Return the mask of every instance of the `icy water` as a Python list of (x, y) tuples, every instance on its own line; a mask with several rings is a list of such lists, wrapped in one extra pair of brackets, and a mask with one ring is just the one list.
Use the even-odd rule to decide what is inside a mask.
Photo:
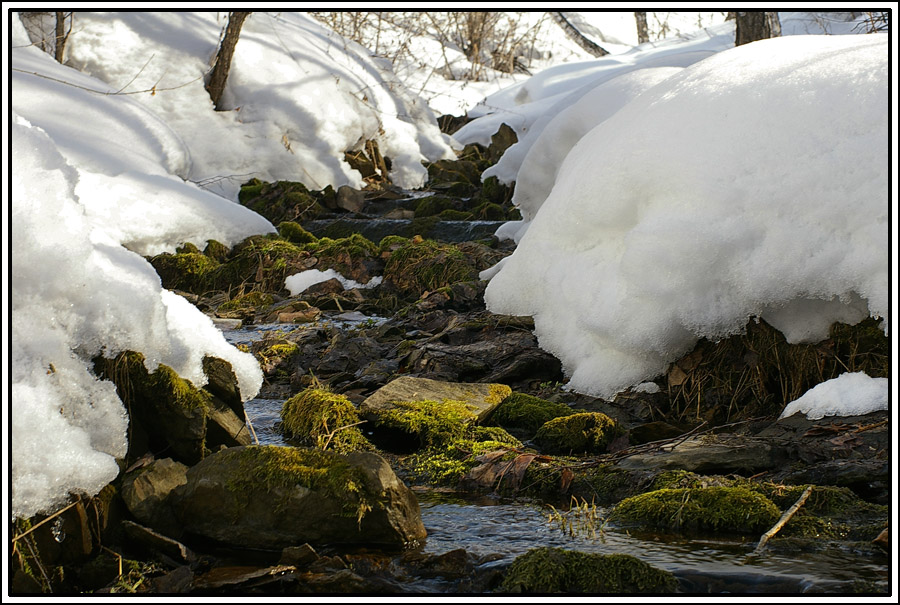
[[(854, 590), (854, 581), (885, 587), (889, 581), (889, 569), (883, 560), (871, 560), (850, 551), (837, 554), (797, 553), (790, 557), (768, 553), (753, 559), (746, 557), (755, 548), (758, 537), (702, 537), (630, 532), (610, 524), (592, 537), (581, 530), (573, 535), (561, 529), (559, 523), (549, 520), (555, 510), (544, 504), (486, 497), (468, 498), (462, 495), (428, 490), (416, 490), (423, 522), (428, 532), (424, 553), (441, 554), (460, 548), (491, 561), (484, 566), (506, 565), (517, 556), (537, 547), (558, 547), (600, 554), (626, 553), (673, 573), (679, 580), (679, 591), (688, 593), (795, 594), (848, 592)], [(244, 405), (261, 445), (287, 445), (277, 428), (283, 400), (253, 399)], [(298, 326), (271, 324), (250, 329), (226, 332), (226, 338), (233, 343), (248, 343), (261, 338), (263, 332), (276, 329), (289, 330)], [(441, 580), (425, 580), (420, 588), (424, 592), (443, 590)], [(345, 321), (348, 327), (368, 319), (357, 315), (335, 321)], [(607, 511), (598, 508), (600, 519)], [(570, 518), (577, 521), (577, 516), (570, 512)]]

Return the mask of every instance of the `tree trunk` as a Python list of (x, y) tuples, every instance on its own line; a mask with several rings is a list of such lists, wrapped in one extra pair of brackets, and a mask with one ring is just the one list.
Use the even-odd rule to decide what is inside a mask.
[(570, 39), (576, 43), (593, 56), (598, 57), (610, 54), (606, 50), (587, 38), (571, 24), (562, 12), (550, 12), (551, 17), (563, 30)]
[(647, 12), (634, 12), (637, 29), (638, 40), (639, 44), (649, 42), (649, 33), (647, 19)]
[[(64, 57), (65, 47), (69, 33), (71, 30), (71, 23), (68, 32), (65, 27), (66, 13), (62, 12), (56, 12), (54, 55), (55, 59), (62, 64), (64, 61)], [(72, 14), (70, 12), (70, 19)]]
[(752, 42), (768, 38), (780, 36), (781, 29), (777, 14), (773, 12), (747, 11), (738, 11), (736, 14), (736, 26), (735, 47)]
[(221, 100), (226, 84), (234, 52), (244, 20), (252, 13), (249, 12), (230, 12), (226, 32), (218, 51), (206, 88), (213, 102), (216, 111), (225, 110), (220, 105)]

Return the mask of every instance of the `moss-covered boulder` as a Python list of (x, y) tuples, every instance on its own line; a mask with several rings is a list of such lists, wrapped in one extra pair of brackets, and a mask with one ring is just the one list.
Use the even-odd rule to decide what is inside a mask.
[(246, 319), (254, 317), (256, 313), (261, 311), (274, 303), (274, 297), (270, 294), (257, 291), (253, 291), (248, 293), (236, 296), (220, 305), (216, 310), (216, 316), (224, 318)]
[(414, 238), (393, 252), (387, 260), (384, 270), (384, 285), (398, 292), (401, 296), (417, 299), (426, 291), (434, 291), (460, 281), (469, 281), (477, 278), (477, 272), (469, 258), (455, 245), (445, 244), (430, 240), (418, 240)]
[(544, 547), (533, 549), (516, 558), (507, 573), (500, 588), (500, 592), (519, 593), (583, 593), (606, 594), (651, 593), (671, 593), (677, 589), (677, 581), (673, 574), (648, 564), (633, 556), (622, 554), (605, 555)]
[(305, 245), (304, 249), (317, 260), (314, 268), (321, 271), (333, 269), (345, 277), (356, 281), (362, 284), (368, 283), (374, 276), (382, 271), (383, 265), (378, 246), (362, 235), (355, 233), (343, 238), (335, 239), (323, 237), (313, 243)]
[(197, 294), (202, 294), (217, 287), (217, 274), (220, 264), (216, 259), (199, 252), (182, 252), (177, 254), (164, 253), (151, 257), (149, 261), (159, 275), (164, 288), (181, 290)]
[(117, 392), (129, 410), (129, 461), (136, 459), (146, 452), (169, 452), (172, 458), (185, 464), (195, 464), (211, 451), (223, 445), (227, 447), (250, 444), (251, 436), (244, 422), (244, 417), (232, 408), (233, 402), (227, 402), (205, 389), (199, 389), (181, 377), (172, 368), (161, 364), (150, 373), (145, 366), (144, 357), (141, 353), (125, 352), (113, 359), (99, 358), (95, 361), (95, 369), (101, 377), (111, 380), (116, 386)]
[(357, 452), (346, 455), (315, 449), (271, 446), (249, 446), (226, 449), (208, 457), (188, 471), (186, 484), (173, 491), (171, 502), (177, 518), (185, 531), (239, 547), (274, 549), (300, 545), (351, 544), (399, 548), (419, 543), (426, 535), (415, 496), (398, 478), (384, 459), (372, 453)]
[(503, 401), (511, 394), (511, 389), (506, 385), (494, 383), (468, 383), (450, 382), (410, 376), (404, 376), (393, 380), (367, 397), (360, 406), (361, 413), (365, 415), (374, 415), (395, 407), (396, 402), (437, 401), (455, 401), (464, 403), (480, 423)]
[(528, 438), (532, 437), (542, 425), (549, 421), (559, 417), (575, 414), (575, 410), (566, 405), (549, 401), (526, 394), (517, 392), (512, 394), (502, 401), (487, 419), (487, 423), (500, 426), (512, 431), (520, 431), (527, 434)]
[(286, 240), (296, 244), (302, 244), (313, 243), (317, 241), (316, 237), (305, 229), (299, 223), (292, 221), (284, 221), (278, 225), (277, 229), (280, 236)]
[(769, 529), (780, 517), (780, 510), (770, 499), (755, 491), (742, 487), (707, 487), (700, 488), (662, 489), (641, 494), (621, 501), (612, 512), (611, 518), (620, 523), (648, 528), (678, 531), (724, 532), (757, 535)]
[(302, 247), (283, 239), (274, 234), (251, 236), (234, 247), (227, 261), (216, 271), (215, 284), (218, 289), (226, 290), (234, 288), (241, 288), (266, 292), (281, 292), (284, 288), (284, 281), (287, 276), (315, 267), (316, 260)]
[(354, 405), (345, 397), (322, 388), (309, 388), (284, 402), (281, 413), (281, 430), (287, 436), (295, 439), (302, 444), (323, 449), (330, 449), (341, 453), (372, 449), (371, 444), (365, 439), (358, 425), (362, 422)]
[(325, 204), (334, 199), (335, 191), (329, 186), (321, 192), (310, 191), (306, 186), (299, 182), (281, 181), (269, 183), (254, 178), (242, 185), (239, 195), (239, 203), (253, 210), (267, 219), (274, 225), (287, 221), (307, 221), (326, 211)]
[(583, 412), (557, 417), (543, 424), (535, 435), (534, 440), (544, 452), (559, 454), (586, 453), (605, 453), (611, 442), (625, 432), (615, 420), (600, 412)]

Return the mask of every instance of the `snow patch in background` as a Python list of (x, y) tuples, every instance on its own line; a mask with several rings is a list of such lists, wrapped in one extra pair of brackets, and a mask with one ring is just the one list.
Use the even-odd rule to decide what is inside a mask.
[(878, 411), (887, 411), (890, 388), (888, 378), (873, 378), (862, 372), (844, 374), (815, 386), (800, 397), (786, 406), (780, 417), (786, 418), (798, 413), (805, 414), (808, 420), (818, 420), (828, 416), (852, 416), (863, 415)]
[(341, 282), (345, 289), (368, 289), (373, 288), (382, 282), (382, 276), (373, 277), (367, 284), (361, 284), (345, 277), (333, 269), (322, 271), (314, 269), (310, 269), (299, 273), (288, 276), (285, 280), (285, 288), (289, 290), (292, 297), (300, 294), (313, 285), (336, 278)]
[(741, 332), (751, 316), (773, 321), (793, 341), (822, 340), (833, 321), (857, 321), (868, 315), (888, 319), (888, 190), (887, 35), (873, 34), (862, 36), (793, 36), (756, 42), (717, 54), (679, 72), (640, 96), (586, 134), (563, 161), (556, 184), (513, 253), (489, 282), (484, 299), (493, 313), (533, 316), (540, 346), (561, 359), (575, 390), (606, 398), (634, 384), (662, 375), (668, 364), (690, 350), (700, 337), (717, 339)]

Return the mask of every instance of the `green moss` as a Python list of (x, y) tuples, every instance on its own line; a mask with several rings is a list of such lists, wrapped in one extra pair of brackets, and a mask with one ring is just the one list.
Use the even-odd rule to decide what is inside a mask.
[(409, 243), (409, 238), (404, 237), (397, 235), (387, 235), (378, 243), (378, 251), (379, 255), (386, 253), (390, 253), (399, 248)]
[(364, 271), (366, 262), (379, 256), (379, 249), (375, 244), (360, 234), (354, 233), (347, 237), (336, 239), (324, 237), (313, 243), (304, 245), (305, 251), (318, 259), (316, 267), (320, 270), (331, 268), (344, 275), (349, 277)]
[(690, 488), (697, 488), (702, 487), (702, 478), (696, 473), (680, 469), (675, 470), (671, 470), (660, 472), (653, 480), (650, 491), (665, 489)]
[(218, 311), (237, 311), (252, 310), (262, 307), (266, 307), (274, 303), (274, 299), (271, 294), (255, 291), (239, 296), (235, 297), (219, 306)]
[[(511, 447), (511, 443), (489, 440), (482, 441), (466, 438), (460, 438), (451, 441), (441, 446), (429, 448), (425, 451), (410, 457), (407, 464), (414, 478), (432, 485), (441, 486), (455, 486), (471, 470), (482, 463), (476, 458), (486, 453)], [(510, 459), (515, 457), (515, 453), (510, 453), (503, 459)]]
[(418, 201), (415, 207), (415, 217), (427, 217), (437, 215), (446, 210), (459, 210), (458, 205), (454, 200), (445, 196), (436, 195), (422, 198)]
[(555, 418), (542, 425), (535, 435), (534, 441), (546, 452), (553, 453), (605, 453), (610, 442), (617, 437), (624, 434), (624, 430), (615, 421), (604, 414), (596, 412), (584, 412)]
[(412, 241), (394, 251), (387, 260), (384, 271), (384, 280), (398, 290), (405, 296), (419, 298), (424, 291), (431, 292), (459, 281), (477, 279), (477, 273), (468, 258), (455, 245), (439, 243), (431, 240)]
[(322, 203), (335, 196), (330, 186), (320, 192), (312, 192), (299, 182), (281, 181), (273, 183), (265, 183), (257, 179), (252, 179), (242, 187), (238, 197), (240, 204), (250, 208), (267, 219), (273, 224), (278, 224), (284, 221), (303, 221), (314, 218), (324, 211)]
[(202, 294), (214, 286), (216, 272), (220, 265), (216, 260), (198, 252), (185, 252), (174, 255), (165, 253), (150, 258), (150, 262), (159, 275), (164, 288), (182, 290), (198, 294)]
[(441, 220), (450, 221), (465, 221), (474, 220), (475, 216), (473, 213), (454, 209), (447, 209), (440, 212), (438, 216)]
[(410, 224), (408, 234), (411, 237), (418, 235), (427, 238), (433, 231), (440, 220), (439, 216), (430, 216), (428, 217), (418, 217), (413, 219)]
[(485, 426), (476, 426), (472, 427), (473, 438), (477, 441), (491, 441), (514, 447), (522, 447), (522, 442), (513, 436), (509, 434), (506, 430), (501, 427)]
[(489, 418), (490, 423), (509, 429), (522, 429), (532, 435), (545, 423), (557, 417), (572, 415), (576, 412), (565, 405), (548, 401), (529, 395), (521, 393), (513, 393), (502, 401), (498, 407), (492, 412)]
[(200, 252), (196, 245), (190, 242), (186, 242), (181, 246), (176, 248), (176, 254), (199, 254)]
[(439, 401), (426, 400), (413, 402), (394, 402), (394, 408), (378, 411), (376, 425), (402, 431), (418, 438), (420, 445), (426, 448), (441, 447), (464, 436), (469, 425), (474, 423), (477, 417), (472, 408), (463, 402), (450, 400)]
[(304, 244), (316, 242), (317, 238), (305, 229), (299, 224), (293, 221), (286, 221), (279, 224), (277, 228), (280, 235), (285, 239), (296, 244)]
[(309, 388), (284, 402), (281, 413), (282, 429), (284, 433), (297, 439), (302, 443), (322, 449), (329, 448), (341, 453), (371, 449), (371, 446), (357, 426), (351, 426), (360, 422), (356, 407), (345, 397), (320, 388)]
[(621, 501), (613, 510), (611, 518), (624, 523), (639, 525), (643, 527), (670, 530), (691, 530), (758, 534), (767, 530), (780, 518), (780, 511), (772, 501), (757, 492), (741, 487), (710, 487), (706, 488), (665, 489), (644, 493)]
[(497, 221), (506, 219), (507, 212), (501, 205), (491, 202), (483, 202), (474, 209), (473, 212), (476, 218), (480, 220), (490, 220)]
[(284, 289), (284, 280), (287, 276), (301, 271), (309, 267), (304, 263), (310, 255), (304, 249), (273, 234), (253, 236), (236, 245), (227, 263), (222, 264), (215, 274), (215, 281), (218, 288), (223, 289), (249, 284), (255, 284), (255, 289), (272, 292), (276, 292)]
[(663, 593), (674, 592), (677, 587), (677, 581), (673, 574), (650, 565), (632, 556), (623, 554), (612, 554), (606, 555), (573, 551), (556, 548), (543, 547), (531, 550), (515, 559), (508, 571), (500, 588), (502, 592), (527, 593), (605, 593), (612, 594), (635, 593)]
[(832, 520), (805, 513), (801, 510), (788, 521), (778, 535), (779, 538), (791, 537), (810, 538), (819, 538), (832, 540), (843, 539), (848, 536), (850, 529), (846, 524), (837, 523)]
[(229, 249), (223, 244), (215, 240), (208, 240), (205, 248), (203, 254), (208, 257), (215, 260), (220, 263), (225, 261), (229, 253)]
[(255, 487), (261, 485), (268, 491), (299, 485), (345, 502), (345, 511), (360, 520), (371, 510), (382, 505), (377, 494), (372, 493), (360, 468), (352, 466), (341, 456), (323, 450), (274, 446), (250, 446), (242, 448), (234, 448), (220, 453), (228, 460), (238, 458), (238, 473), (227, 485), (230, 490), (239, 493), (252, 493), (256, 491)]

